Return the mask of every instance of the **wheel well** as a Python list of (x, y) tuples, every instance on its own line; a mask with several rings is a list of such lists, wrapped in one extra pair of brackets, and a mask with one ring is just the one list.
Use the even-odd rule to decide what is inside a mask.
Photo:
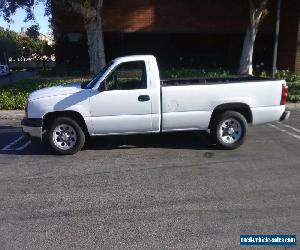
[(210, 129), (213, 123), (213, 122), (217, 116), (226, 111), (235, 111), (240, 113), (244, 116), (247, 121), (247, 122), (251, 124), (253, 120), (252, 113), (250, 108), (247, 104), (241, 103), (230, 103), (226, 104), (223, 104), (216, 107), (213, 112), (211, 118), (209, 126)]
[(84, 131), (87, 135), (88, 134), (88, 130), (85, 122), (84, 119), (81, 114), (75, 111), (59, 111), (55, 112), (47, 113), (43, 118), (43, 130), (47, 130), (49, 127), (49, 126), (54, 119), (58, 117), (67, 117), (73, 119), (78, 122), (78, 123)]

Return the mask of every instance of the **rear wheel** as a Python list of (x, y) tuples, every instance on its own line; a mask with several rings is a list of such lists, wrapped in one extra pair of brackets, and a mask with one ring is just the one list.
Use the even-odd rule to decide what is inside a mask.
[(242, 145), (244, 141), (247, 134), (247, 130), (248, 126), (245, 117), (241, 114), (237, 112), (233, 111), (226, 111), (218, 116), (215, 121), (212, 127), (212, 134), (217, 144), (226, 149), (234, 149)]
[(82, 129), (75, 120), (65, 117), (59, 117), (54, 120), (49, 129), (48, 134), (48, 140), (52, 150), (57, 154), (66, 155), (74, 154), (81, 150), (85, 143), (85, 135)]

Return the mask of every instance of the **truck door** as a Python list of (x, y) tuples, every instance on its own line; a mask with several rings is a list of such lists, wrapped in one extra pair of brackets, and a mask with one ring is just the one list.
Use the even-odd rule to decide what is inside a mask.
[(102, 91), (91, 96), (90, 101), (91, 113), (91, 117), (93, 125), (93, 133), (97, 135), (106, 134), (139, 133), (152, 132), (151, 101), (151, 97), (150, 82), (147, 76), (147, 69), (145, 61), (133, 61), (119, 64), (106, 78), (101, 84)]

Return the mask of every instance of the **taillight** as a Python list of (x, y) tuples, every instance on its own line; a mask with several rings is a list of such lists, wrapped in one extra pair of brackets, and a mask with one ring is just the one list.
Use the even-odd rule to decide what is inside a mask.
[(288, 89), (288, 87), (286, 83), (285, 82), (282, 86), (282, 90), (281, 101), (280, 105), (285, 105), (287, 101)]

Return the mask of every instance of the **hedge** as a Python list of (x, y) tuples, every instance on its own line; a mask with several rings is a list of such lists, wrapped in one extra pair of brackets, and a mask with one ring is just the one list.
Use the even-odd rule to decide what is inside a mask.
[(36, 90), (48, 87), (64, 84), (75, 83), (73, 82), (84, 81), (81, 79), (31, 79), (29, 80), (23, 80), (2, 86), (0, 88), (0, 109), (10, 110), (21, 109), (25, 108), (27, 98), (30, 93)]

